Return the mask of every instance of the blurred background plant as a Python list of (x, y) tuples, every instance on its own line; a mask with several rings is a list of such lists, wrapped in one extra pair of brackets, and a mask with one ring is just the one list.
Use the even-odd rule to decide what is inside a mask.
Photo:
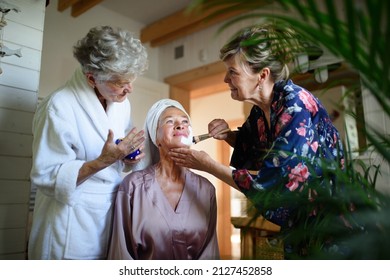
[[(352, 156), (351, 149), (346, 149), (345, 171), (324, 162), (325, 176), (334, 177), (337, 189), (332, 195), (328, 190), (333, 187), (325, 188), (318, 182), (312, 182), (302, 193), (293, 192), (280, 194), (280, 190), (254, 194), (252, 198), (253, 205), (261, 205), (263, 209), (273, 208), (283, 205), (298, 205), (296, 217), (301, 220), (298, 227), (280, 234), (279, 239), (298, 244), (305, 241), (309, 245), (304, 255), (292, 255), (288, 258), (301, 259), (390, 259), (390, 196), (375, 189), (377, 180), (381, 173), (381, 165), (368, 162)], [(322, 1), (308, 0), (277, 0), (273, 1), (255, 0), (194, 0), (188, 10), (193, 11), (212, 11), (210, 17), (236, 10), (241, 10), (245, 12), (229, 20), (221, 27), (221, 31), (241, 21), (251, 19), (261, 23), (268, 21), (278, 24), (291, 26), (301, 35), (301, 39), (324, 47), (336, 56), (341, 58), (360, 75), (360, 83), (356, 85), (365, 89), (374, 97), (387, 117), (390, 117), (390, 55), (388, 51), (390, 36), (390, 28), (388, 19), (390, 14), (390, 1), (372, 0), (326, 0)], [(388, 133), (382, 131), (367, 123), (359, 127), (368, 141), (364, 152), (382, 159), (382, 163), (388, 164), (390, 160), (389, 144), (390, 140)], [(341, 248), (347, 248), (341, 255), (331, 247), (324, 250), (330, 237)], [(319, 194), (314, 202), (308, 200), (309, 192), (314, 190)], [(311, 220), (309, 217), (314, 208), (321, 219)], [(272, 5), (272, 9), (264, 9), (267, 4)], [(354, 112), (345, 112), (355, 116)], [(351, 94), (352, 89), (344, 94)], [(347, 138), (346, 146), (350, 145)], [(260, 215), (262, 211), (256, 211)]]

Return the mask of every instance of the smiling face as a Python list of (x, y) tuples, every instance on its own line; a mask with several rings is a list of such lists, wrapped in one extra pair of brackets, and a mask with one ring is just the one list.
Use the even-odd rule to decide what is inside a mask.
[(240, 101), (244, 101), (254, 99), (258, 94), (259, 78), (259, 74), (253, 73), (251, 69), (240, 62), (237, 56), (231, 56), (224, 61), (225, 65), (227, 69), (225, 77), (224, 82), (228, 84), (231, 91), (231, 95), (232, 99)]
[[(160, 115), (159, 122), (157, 130), (156, 139), (156, 143), (159, 147), (163, 147), (169, 149), (175, 147), (188, 147), (192, 141), (192, 132), (189, 118), (187, 116), (183, 111), (175, 107), (169, 107)], [(191, 141), (188, 141), (189, 138)]]

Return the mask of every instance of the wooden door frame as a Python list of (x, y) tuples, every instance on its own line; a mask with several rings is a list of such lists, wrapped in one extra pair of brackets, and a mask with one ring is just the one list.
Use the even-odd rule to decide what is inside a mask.
[(163, 81), (170, 86), (170, 98), (174, 99), (180, 102), (190, 115), (190, 100), (194, 98), (205, 96), (224, 91), (229, 89), (227, 84), (223, 82), (226, 69), (223, 62), (219, 61), (187, 71), (168, 77)]

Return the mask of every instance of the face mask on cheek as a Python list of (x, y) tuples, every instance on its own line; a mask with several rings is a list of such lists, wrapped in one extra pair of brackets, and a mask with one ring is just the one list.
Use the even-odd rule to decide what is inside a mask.
[(193, 141), (193, 135), (192, 128), (193, 127), (189, 126), (188, 127), (189, 132), (188, 137), (184, 137), (184, 135), (181, 139), (181, 143), (185, 144), (183, 145), (191, 146), (193, 142), (192, 139)]

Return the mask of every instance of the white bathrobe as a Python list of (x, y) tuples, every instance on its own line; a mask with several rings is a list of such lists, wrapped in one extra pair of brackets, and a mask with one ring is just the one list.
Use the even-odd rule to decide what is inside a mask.
[(37, 110), (33, 123), (34, 140), (33, 145), (33, 164), (31, 174), (31, 182), (37, 189), (32, 228), (30, 235), (28, 253), (29, 259), (104, 259), (107, 255), (108, 242), (112, 224), (112, 210), (117, 188), (122, 178), (121, 173), (124, 164), (119, 161), (97, 173), (76, 187), (76, 182), (80, 168), (87, 161), (96, 159), (100, 154), (110, 128), (114, 133), (114, 139), (124, 137), (132, 127), (130, 115), (131, 111), (130, 104), (127, 99), (122, 103), (109, 102), (105, 112), (95, 93), (87, 83), (84, 75), (79, 68), (65, 86), (51, 95), (42, 102)]

